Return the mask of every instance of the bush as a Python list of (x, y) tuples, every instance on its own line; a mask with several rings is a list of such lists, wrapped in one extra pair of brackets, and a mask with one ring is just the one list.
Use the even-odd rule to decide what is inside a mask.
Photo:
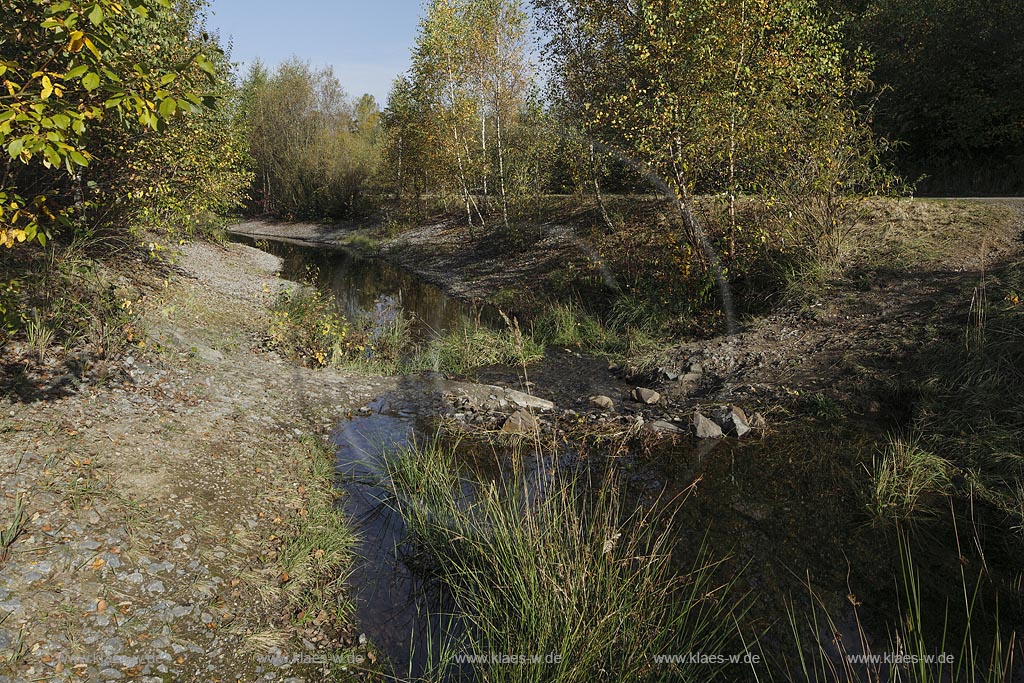
[(269, 334), (272, 345), (283, 351), (286, 355), (306, 361), (321, 367), (339, 363), (353, 352), (362, 352), (366, 348), (356, 344), (349, 333), (349, 325), (336, 311), (333, 303), (318, 290), (306, 286), (282, 291), (272, 306)]

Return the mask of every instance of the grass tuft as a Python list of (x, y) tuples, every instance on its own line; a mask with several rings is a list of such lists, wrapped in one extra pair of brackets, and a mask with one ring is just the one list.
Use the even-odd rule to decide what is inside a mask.
[(950, 464), (922, 447), (918, 436), (913, 435), (908, 437), (893, 436), (880, 456), (873, 461), (872, 476), (873, 483), (870, 512), (876, 523), (909, 521), (932, 514), (934, 510), (926, 501), (930, 495), (943, 493), (950, 485)]
[[(499, 653), (528, 659), (514, 666), (490, 660), (474, 667), (480, 680), (584, 682), (595, 680), (663, 681), (712, 679), (720, 672), (713, 666), (696, 669), (655, 661), (657, 655), (721, 651), (734, 635), (735, 602), (730, 594), (731, 584), (717, 581), (716, 565), (701, 548), (691, 571), (678, 576), (672, 558), (671, 525), (642, 511), (629, 512), (621, 505), (612, 480), (592, 490), (578, 477), (529, 489), (523, 476), (499, 482), (471, 479), (472, 500), (463, 496), (464, 484), (453, 472), (453, 456), (437, 443), (401, 454), (394, 476), (396, 505), (407, 522), (411, 542), (429, 559), (433, 574), (449, 589), (468, 623), (463, 641), (450, 649), (472, 655)], [(438, 676), (455, 662), (440, 662)]]

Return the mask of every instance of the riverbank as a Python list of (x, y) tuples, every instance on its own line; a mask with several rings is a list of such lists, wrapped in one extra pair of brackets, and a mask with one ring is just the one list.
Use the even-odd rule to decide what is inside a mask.
[(164, 270), (146, 269), (129, 297), (144, 332), (125, 356), (95, 363), (37, 390), (11, 394), (0, 403), (0, 480), (5, 553), (0, 575), (0, 680), (119, 680), (127, 677), (145, 681), (274, 680), (323, 680), (325, 665), (295, 664), (304, 655), (366, 657), (337, 582), (348, 570), (351, 537), (324, 498), (332, 492), (333, 458), (323, 438), (343, 416), (394, 385), (389, 379), (300, 368), (264, 350), (269, 300), (286, 284), (276, 276), (280, 260), (244, 245), (184, 245)]
[[(761, 294), (771, 301), (744, 306), (760, 312), (737, 316), (737, 335), (721, 334), (721, 320), (669, 320), (668, 329), (652, 343), (623, 342), (634, 347), (623, 363), (627, 379), (657, 384), (670, 401), (681, 403), (679, 413), (700, 404), (754, 401), (762, 408), (800, 396), (822, 395), (822, 400), (854, 403), (856, 412), (879, 413), (879, 385), (889, 385), (909, 355), (949, 333), (958, 335), (977, 286), (1022, 255), (1024, 199), (896, 199), (870, 201), (848, 239), (855, 248), (846, 256), (846, 275), (823, 282), (810, 294), (790, 298), (780, 292)], [(470, 228), (457, 219), (429, 221), (392, 236), (377, 225), (291, 223), (256, 219), (232, 227), (232, 232), (254, 239), (290, 240), (297, 244), (344, 248), (392, 263), (462, 301), (489, 304), (523, 316), (526, 327), (552, 305), (580, 304), (591, 313), (618, 306), (639, 317), (660, 315), (639, 298), (623, 295), (628, 282), (663, 276), (658, 247), (651, 243), (635, 254), (636, 243), (651, 236), (641, 218), (668, 220), (655, 200), (642, 201), (617, 235), (593, 231), (591, 212), (554, 211), (527, 235), (509, 236), (498, 227)], [(576, 344), (600, 351), (602, 329), (580, 318)], [(701, 369), (699, 381), (676, 382), (689, 374), (693, 364)]]

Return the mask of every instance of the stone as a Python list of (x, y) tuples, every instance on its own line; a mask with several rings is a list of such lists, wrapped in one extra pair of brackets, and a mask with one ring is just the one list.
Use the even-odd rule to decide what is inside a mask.
[(470, 407), (493, 408), (501, 401), (523, 408), (545, 411), (553, 410), (556, 406), (553, 402), (522, 392), (497, 386), (463, 382), (447, 381), (439, 384), (437, 388), (443, 392), (449, 392), (460, 399), (464, 399)]
[(747, 416), (741, 408), (734, 406), (730, 406), (717, 412), (714, 417), (714, 421), (722, 430), (726, 434), (730, 436), (741, 437), (750, 431)]
[(701, 439), (713, 439), (720, 438), (724, 436), (722, 429), (719, 425), (699, 412), (695, 412), (692, 419), (692, 426), (696, 436)]
[(656, 403), (661, 399), (661, 395), (655, 391), (647, 388), (637, 387), (631, 393), (632, 400), (636, 402), (648, 405), (652, 405)]
[(759, 431), (763, 431), (767, 429), (767, 422), (763, 415), (759, 413), (755, 413), (749, 417), (747, 424), (751, 430)]
[(613, 412), (615, 409), (614, 401), (609, 397), (602, 395), (599, 395), (590, 397), (590, 406), (609, 412)]
[(503, 432), (515, 434), (527, 434), (532, 433), (537, 430), (538, 426), (536, 418), (529, 412), (525, 410), (519, 410), (506, 419), (501, 428)]
[(698, 383), (702, 379), (703, 375), (699, 373), (694, 373), (690, 372), (680, 377), (679, 381), (685, 383), (694, 384)]
[(645, 426), (648, 431), (661, 434), (676, 434), (683, 433), (682, 429), (673, 423), (661, 420), (645, 424)]
[(663, 378), (669, 381), (676, 381), (679, 377), (680, 373), (671, 369), (664, 367), (659, 367), (658, 371)]

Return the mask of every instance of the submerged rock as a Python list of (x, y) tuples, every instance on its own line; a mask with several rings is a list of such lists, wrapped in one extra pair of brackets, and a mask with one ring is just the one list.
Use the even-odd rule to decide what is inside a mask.
[(713, 439), (720, 438), (724, 436), (722, 429), (719, 425), (699, 412), (695, 412), (692, 419), (692, 426), (696, 436), (701, 439)]
[(661, 395), (652, 389), (637, 387), (631, 393), (631, 400), (648, 405), (652, 405), (660, 401)]
[(448, 381), (437, 383), (437, 389), (465, 399), (468, 405), (485, 408), (498, 408), (513, 404), (520, 408), (529, 408), (542, 411), (554, 410), (555, 406), (553, 402), (522, 392), (497, 386), (463, 382)]

